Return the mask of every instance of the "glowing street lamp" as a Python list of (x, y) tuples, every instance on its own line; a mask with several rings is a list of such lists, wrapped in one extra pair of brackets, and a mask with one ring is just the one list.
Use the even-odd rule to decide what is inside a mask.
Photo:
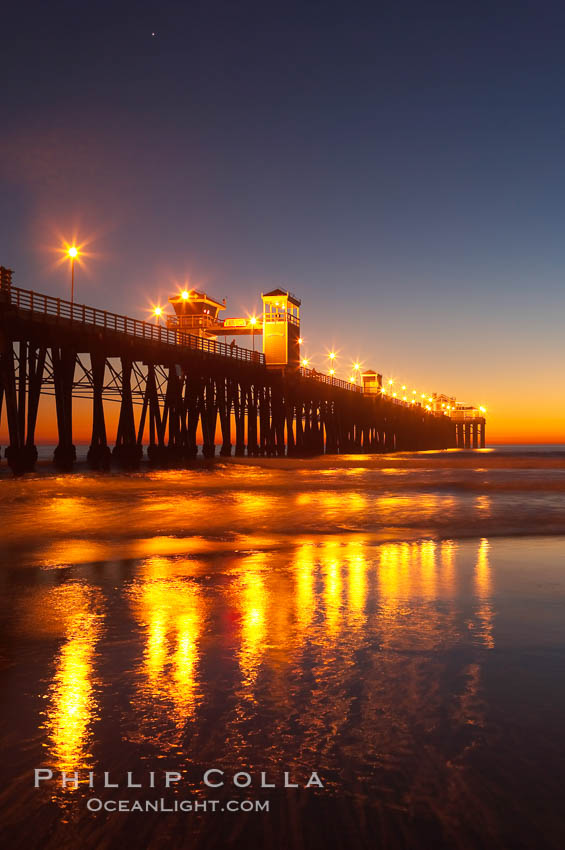
[(74, 245), (69, 246), (66, 253), (71, 262), (71, 306), (74, 302), (74, 273), (75, 259), (79, 256), (79, 252), (78, 248)]
[(334, 360), (336, 356), (335, 351), (334, 353), (333, 351), (329, 353), (329, 359), (333, 361)]
[(181, 293), (181, 298), (186, 301), (187, 300), (189, 299), (190, 295), (190, 294), (187, 290), (183, 290)]
[(360, 367), (360, 365), (357, 361), (353, 366), (353, 367), (355, 371), (359, 371)]
[(253, 315), (249, 320), (249, 322), (252, 328), (252, 341), (253, 353), (255, 350), (255, 326), (257, 322), (257, 318)]
[(304, 340), (300, 337), (298, 340), (298, 344), (301, 345), (302, 345), (303, 341)]
[(305, 358), (302, 360), (302, 364), (303, 368), (307, 368), (308, 364), (309, 364), (309, 360)]

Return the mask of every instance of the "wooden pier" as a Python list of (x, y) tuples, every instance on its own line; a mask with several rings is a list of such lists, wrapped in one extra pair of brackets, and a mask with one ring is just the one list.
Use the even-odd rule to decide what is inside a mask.
[[(269, 368), (262, 353), (67, 301), (13, 286), (10, 270), (0, 269), (0, 417), (5, 409), (10, 439), (4, 455), (15, 474), (32, 470), (37, 460), (35, 433), (41, 394), (55, 396), (58, 438), (53, 461), (61, 470), (71, 470), (76, 457), (73, 441), (73, 398), (88, 397), (92, 406), (92, 436), (87, 460), (92, 468), (103, 469), (113, 463), (124, 469), (136, 469), (146, 448), (149, 461), (157, 465), (182, 465), (197, 455), (199, 437), (205, 458), (216, 455), (216, 433), (220, 434), (219, 455), (309, 456), (327, 453), (364, 453), (442, 449), (484, 442), (484, 423), (481, 434), (460, 427), (448, 417), (424, 410), (420, 405), (405, 405), (383, 395), (366, 395), (361, 388), (304, 368)], [(116, 434), (107, 434), (104, 402), (119, 400), (120, 408)]]

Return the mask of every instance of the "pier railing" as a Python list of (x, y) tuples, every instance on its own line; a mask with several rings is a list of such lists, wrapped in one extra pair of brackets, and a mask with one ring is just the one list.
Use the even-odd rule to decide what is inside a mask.
[(361, 393), (362, 389), (359, 385), (319, 372), (314, 369), (309, 369), (304, 367), (300, 367), (300, 374), (304, 377), (315, 380), (328, 385), (354, 392)]
[(64, 320), (78, 326), (93, 327), (147, 341), (181, 346), (206, 353), (261, 365), (266, 364), (263, 353), (234, 345), (230, 345), (165, 327), (146, 321), (129, 317), (81, 304), (72, 303), (68, 301), (11, 285), (2, 289), (3, 297), (17, 308), (38, 315)]

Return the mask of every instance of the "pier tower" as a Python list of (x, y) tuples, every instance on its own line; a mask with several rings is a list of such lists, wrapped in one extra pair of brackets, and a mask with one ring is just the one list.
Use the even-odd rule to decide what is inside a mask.
[(367, 370), (362, 373), (363, 391), (365, 394), (372, 395), (378, 395), (382, 390), (382, 375), (372, 370)]
[(218, 317), (219, 312), (226, 309), (226, 300), (218, 301), (205, 293), (195, 289), (185, 290), (169, 298), (169, 302), (174, 308), (175, 316), (168, 318), (167, 325), (169, 329), (177, 329), (201, 337), (223, 333), (223, 322)]
[(263, 307), (263, 350), (267, 366), (285, 370), (298, 369), (300, 361), (300, 318), (299, 313), (301, 302), (297, 297), (290, 292), (280, 289), (275, 289), (267, 293), (262, 293)]

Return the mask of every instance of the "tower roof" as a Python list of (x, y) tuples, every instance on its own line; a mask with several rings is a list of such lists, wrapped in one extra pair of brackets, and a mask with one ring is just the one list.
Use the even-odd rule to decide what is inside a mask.
[(262, 293), (262, 297), (277, 296), (283, 296), (287, 297), (289, 301), (298, 307), (301, 305), (301, 301), (294, 294), (287, 290), (284, 290), (280, 288), (278, 288), (266, 293)]

